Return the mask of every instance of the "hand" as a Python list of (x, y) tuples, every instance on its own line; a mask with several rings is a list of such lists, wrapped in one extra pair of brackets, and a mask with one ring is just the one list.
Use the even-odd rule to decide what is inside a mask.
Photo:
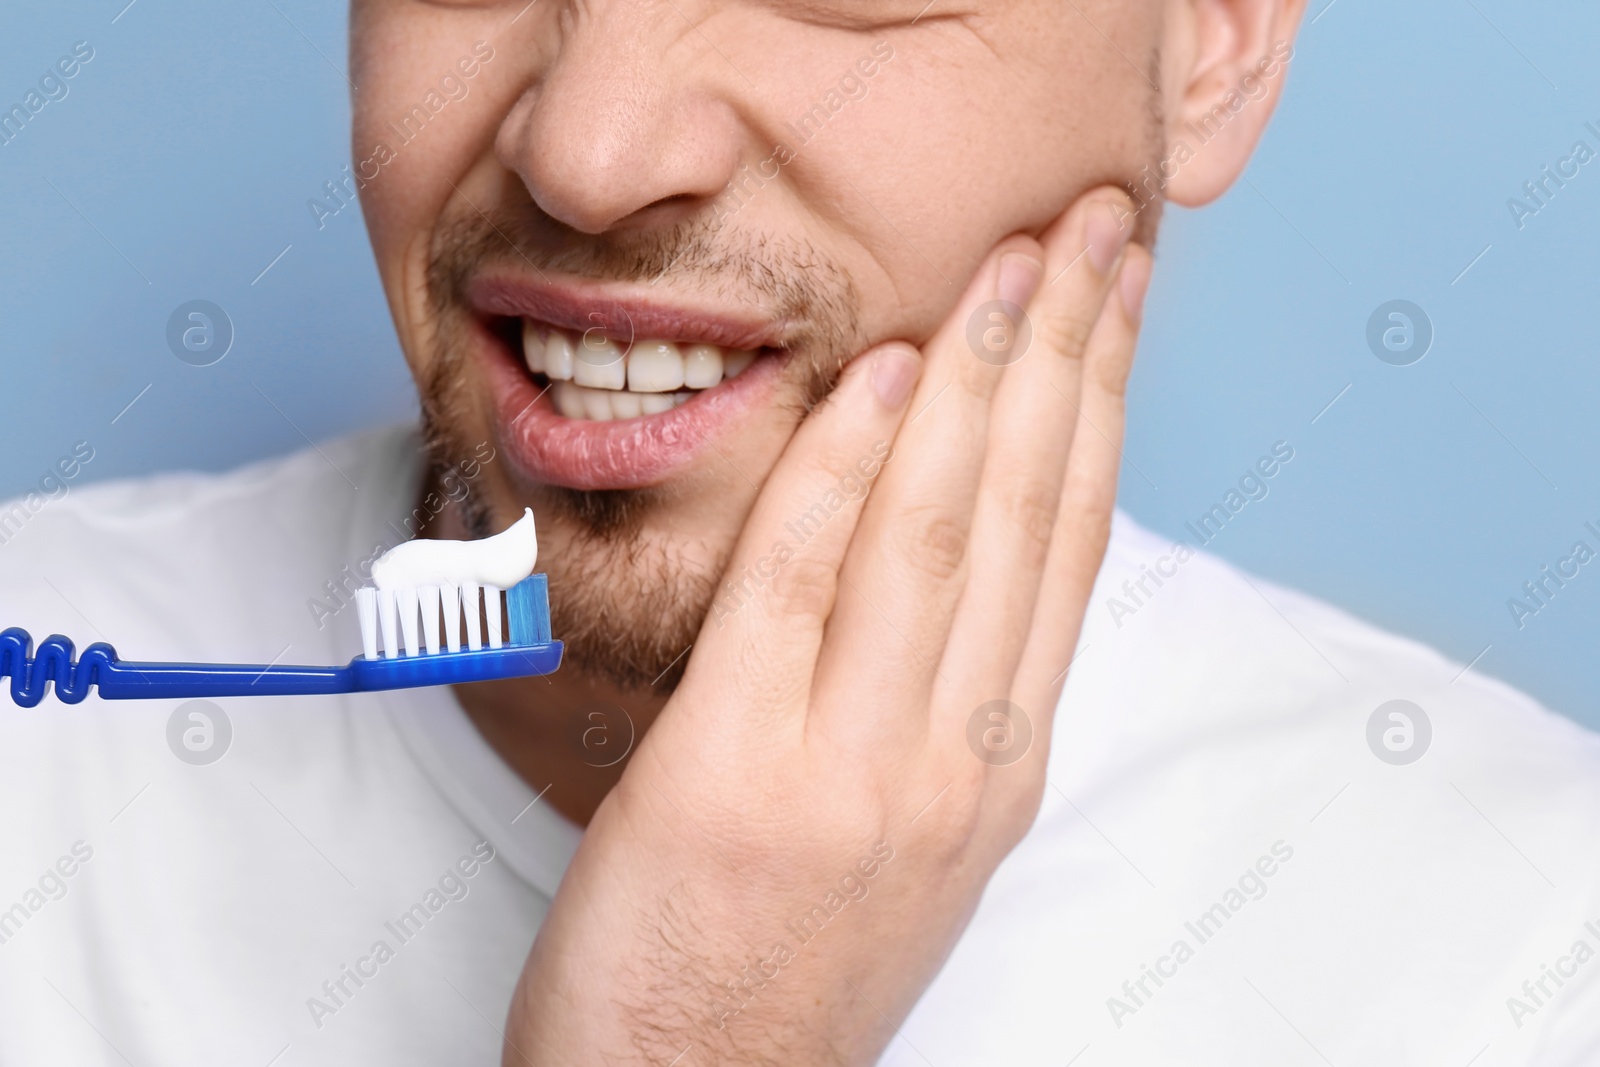
[[(590, 825), (533, 947), (512, 1005), (504, 1064), (872, 1064), (951, 950), (996, 866), (1029, 828), (1042, 798), (1054, 711), (1108, 537), (1123, 430), (1123, 400), (1151, 258), (1130, 237), (1132, 205), (1120, 191), (1103, 187), (1078, 200), (1040, 240), (1011, 236), (986, 260), (950, 318), (923, 351), (891, 342), (853, 361), (828, 399), (804, 421), (760, 494), (727, 576), (744, 594), (724, 593), (703, 629), (682, 682)], [(983, 305), (1002, 297), (1026, 308), (1033, 340), (1018, 361), (968, 343), (969, 322), (1004, 330)]]

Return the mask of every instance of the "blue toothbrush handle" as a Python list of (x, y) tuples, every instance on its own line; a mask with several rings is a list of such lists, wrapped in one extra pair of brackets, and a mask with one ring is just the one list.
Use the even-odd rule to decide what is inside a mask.
[(50, 635), (33, 654), (31, 635), (20, 627), (0, 631), (0, 678), (11, 677), (11, 698), (22, 707), (36, 707), (52, 682), (62, 703), (80, 703), (96, 686), (103, 699), (136, 699), (331, 694), (409, 688), (553, 673), (560, 665), (564, 645), (557, 640), (492, 649), (368, 660), (360, 655), (344, 666), (264, 665), (122, 662), (108, 643), (93, 643), (74, 661), (74, 644), (62, 635)]

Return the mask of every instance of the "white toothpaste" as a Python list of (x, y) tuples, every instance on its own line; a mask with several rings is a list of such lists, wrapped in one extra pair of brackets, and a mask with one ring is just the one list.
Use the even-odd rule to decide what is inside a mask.
[(416, 539), (394, 547), (373, 563), (371, 571), (376, 588), (384, 590), (473, 583), (507, 590), (532, 573), (537, 560), (537, 546), (534, 515), (527, 507), (523, 516), (503, 532), (480, 540), (450, 540)]

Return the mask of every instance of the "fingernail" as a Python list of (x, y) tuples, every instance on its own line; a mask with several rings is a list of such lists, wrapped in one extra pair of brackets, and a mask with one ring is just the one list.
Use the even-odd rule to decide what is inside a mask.
[(1118, 200), (1103, 200), (1090, 205), (1085, 226), (1089, 257), (1096, 270), (1104, 276), (1113, 266), (1132, 233), (1131, 219)]
[(1142, 309), (1151, 274), (1151, 261), (1146, 256), (1137, 256), (1124, 263), (1117, 283), (1119, 296), (1128, 319), (1135, 324), (1141, 321)]
[(999, 298), (1024, 309), (1037, 290), (1043, 273), (1043, 265), (1037, 258), (1021, 253), (1006, 253), (1000, 261), (997, 288)]
[(871, 372), (871, 383), (874, 391), (882, 404), (890, 410), (899, 410), (907, 401), (921, 372), (921, 360), (911, 351), (902, 346), (897, 345), (880, 350), (875, 356)]

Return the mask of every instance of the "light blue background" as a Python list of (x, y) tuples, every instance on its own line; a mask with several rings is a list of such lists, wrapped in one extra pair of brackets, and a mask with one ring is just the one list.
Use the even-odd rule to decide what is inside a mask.
[[(1590, 565), (1519, 632), (1505, 603), (1529, 580), (1600, 522), (1594, 326), (1600, 208), (1600, 161), (1592, 163), (1519, 233), (1505, 202), (1581, 138), (1600, 148), (1584, 121), (1600, 122), (1600, 11), (1593, 6), (1510, 0), (1313, 0), (1281, 109), (1245, 181), (1211, 209), (1168, 213), (1133, 395), (1122, 505), (1141, 522), (1176, 538), (1280, 438), (1297, 456), (1210, 547), (1265, 577), (1316, 593), (1380, 625), (1412, 635), (1529, 691), (1560, 711), (1599, 727), (1600, 561)], [(0, 15), (0, 102), (10, 106), (77, 40), (90, 41), (97, 55), (0, 155), (0, 322), (0, 495), (21, 492), (81, 438), (95, 446), (90, 480), (176, 467), (222, 468), (415, 410), (356, 208), (340, 212), (319, 231), (305, 203), (348, 162), (344, 6), (316, 1), (67, 0)], [(174, 360), (163, 339), (168, 313), (197, 296), (226, 307), (238, 332), (230, 355), (201, 370)], [(1365, 347), (1365, 322), (1375, 306), (1401, 296), (1422, 305), (1437, 330), (1431, 353), (1411, 367), (1386, 366)]]

